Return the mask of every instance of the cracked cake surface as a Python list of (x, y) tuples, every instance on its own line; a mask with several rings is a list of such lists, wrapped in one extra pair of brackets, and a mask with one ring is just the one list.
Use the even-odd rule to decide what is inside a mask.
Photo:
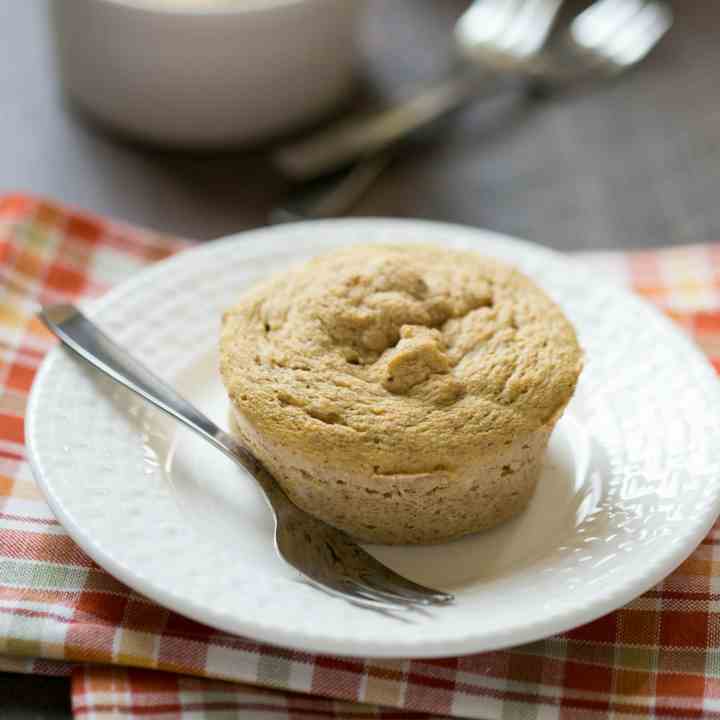
[[(573, 393), (581, 367), (581, 353), (573, 328), (557, 305), (527, 277), (510, 267), (472, 252), (420, 245), (372, 245), (346, 247), (291, 269), (248, 290), (224, 316), (221, 339), (221, 373), (236, 414), (238, 431), (275, 473), (292, 498), (311, 513), (307, 496), (335, 486), (346, 503), (357, 490), (389, 500), (405, 497), (418, 515), (418, 499), (464, 483), (469, 469), (497, 465), (498, 479), (537, 472), (522, 471), (523, 460), (502, 458), (535, 447), (538, 433), (546, 438)], [(377, 539), (377, 524), (369, 523), (366, 539)], [(466, 518), (468, 529), (447, 534), (453, 536), (472, 531), (472, 518)], [(444, 535), (434, 531), (423, 541), (430, 541)], [(306, 487), (296, 487), (293, 478), (303, 479)]]

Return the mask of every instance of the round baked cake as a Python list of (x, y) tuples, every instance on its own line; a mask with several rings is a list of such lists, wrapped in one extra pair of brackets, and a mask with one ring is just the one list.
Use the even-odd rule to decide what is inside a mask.
[(247, 291), (236, 306), (224, 314), (221, 342), (221, 373), (234, 410), (235, 429), (249, 448), (266, 464), (292, 501), (304, 510), (368, 543), (439, 543), (494, 526), (521, 512), (533, 494), (550, 433), (574, 392), (583, 359), (573, 328), (556, 304), (528, 278), (515, 269), (474, 253), (421, 245), (369, 245), (343, 248), (283, 273)]

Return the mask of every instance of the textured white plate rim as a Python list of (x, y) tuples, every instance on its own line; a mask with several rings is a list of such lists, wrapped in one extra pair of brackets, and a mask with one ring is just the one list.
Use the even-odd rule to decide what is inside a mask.
[[(720, 491), (715, 493), (713, 500), (683, 533), (675, 536), (664, 552), (631, 577), (624, 577), (622, 586), (611, 591), (599, 592), (592, 603), (499, 631), (489, 632), (471, 628), (466, 637), (447, 641), (423, 639), (411, 633), (406, 642), (395, 642), (390, 646), (380, 638), (369, 638), (358, 646), (350, 648), (345, 640), (318, 633), (302, 632), (277, 622), (264, 622), (257, 618), (247, 619), (217, 611), (186, 600), (180, 592), (172, 592), (139, 578), (131, 569), (118, 564), (111, 553), (98, 546), (68, 510), (52, 484), (52, 479), (41, 471), (39, 460), (42, 449), (36, 445), (33, 424), (38, 412), (39, 390), (51, 374), (55, 363), (64, 351), (58, 346), (49, 352), (39, 370), (32, 388), (25, 421), (29, 462), (35, 477), (53, 512), (74, 541), (95, 561), (122, 582), (151, 599), (181, 614), (219, 629), (276, 645), (314, 652), (353, 657), (443, 657), (504, 648), (529, 642), (563, 632), (593, 620), (620, 607), (650, 589), (675, 569), (689, 556), (711, 528), (720, 511)], [(281, 239), (283, 227), (272, 227), (238, 233), (179, 254), (142, 271), (98, 300), (83, 306), (91, 316), (117, 301), (154, 277), (172, 271), (174, 265), (187, 262), (189, 255), (214, 253), (222, 246), (242, 241), (246, 255), (265, 256), (272, 241)], [(576, 261), (530, 243), (486, 230), (436, 222), (378, 218), (347, 220), (325, 220), (302, 224), (304, 231), (312, 234), (313, 227), (332, 224), (339, 228), (360, 224), (368, 227), (379, 224), (386, 228), (413, 225), (419, 228), (441, 229), (451, 233), (474, 233), (477, 237), (479, 250), (483, 240), (501, 244), (511, 244), (537, 256), (543, 255), (555, 262), (566, 263), (569, 271), (586, 275), (588, 283), (607, 285), (607, 281), (597, 280), (589, 270)], [(614, 292), (622, 294), (624, 301), (647, 313), (671, 335), (674, 343), (683, 345), (688, 358), (708, 379), (707, 393), (711, 393), (720, 406), (720, 391), (715, 374), (702, 352), (653, 306), (621, 288), (614, 288)], [(258, 240), (252, 253), (247, 252), (252, 240)], [(441, 612), (452, 612), (452, 607)]]

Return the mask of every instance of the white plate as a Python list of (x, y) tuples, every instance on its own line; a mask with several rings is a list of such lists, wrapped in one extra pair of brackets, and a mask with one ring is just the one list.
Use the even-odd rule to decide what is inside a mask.
[(220, 454), (58, 348), (49, 354), (34, 384), (27, 417), (27, 443), (35, 474), (54, 512), (77, 543), (103, 567), (141, 593), (178, 612), (221, 629), (293, 648), (358, 656), (438, 656), (476, 652), (527, 642), (582, 624), (615, 609), (654, 585), (686, 558), (709, 529), (720, 508), (720, 392), (715, 375), (700, 352), (654, 309), (622, 290), (601, 281), (581, 265), (539, 247), (473, 229), (429, 222), (373, 219), (297, 224), (246, 233), (187, 252), (141, 273), (89, 308), (106, 330), (179, 388), (217, 421), (225, 425), (228, 408), (215, 365), (220, 315), (252, 281), (288, 264), (339, 245), (360, 242), (430, 242), (472, 249), (515, 263), (532, 276), (560, 302), (578, 330), (588, 360), (576, 394), (552, 438), (539, 487), (530, 507), (521, 517), (493, 531), (455, 543), (427, 548), (371, 548), (379, 558), (417, 581), (456, 592), (457, 603), (404, 622), (333, 599), (305, 585), (273, 554), (271, 517), (253, 483)]

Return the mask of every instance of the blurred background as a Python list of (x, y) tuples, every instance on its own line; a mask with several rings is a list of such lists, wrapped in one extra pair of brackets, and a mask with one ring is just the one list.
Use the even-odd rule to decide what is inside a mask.
[[(674, 3), (675, 25), (654, 51), (628, 75), (543, 101), (512, 93), (486, 102), (476, 102), (404, 147), (351, 212), (357, 215), (421, 217), (483, 226), (565, 250), (646, 246), (711, 241), (720, 238), (720, 99), (715, 76), (720, 57), (716, 30), (720, 25), (720, 4), (686, 0)], [(238, 151), (189, 152), (130, 144), (68, 109), (60, 90), (47, 19), (47, 3), (42, 0), (0, 1), (0, 191), (27, 190), (94, 211), (192, 238), (207, 239), (267, 223), (269, 211), (283, 201), (289, 186), (268, 162), (267, 147)], [(452, 25), (469, 4), (464, 0), (368, 0), (358, 21), (357, 36), (360, 48), (359, 83), (353, 100), (343, 108), (352, 111), (407, 97), (419, 88), (446, 75), (452, 50)]]

